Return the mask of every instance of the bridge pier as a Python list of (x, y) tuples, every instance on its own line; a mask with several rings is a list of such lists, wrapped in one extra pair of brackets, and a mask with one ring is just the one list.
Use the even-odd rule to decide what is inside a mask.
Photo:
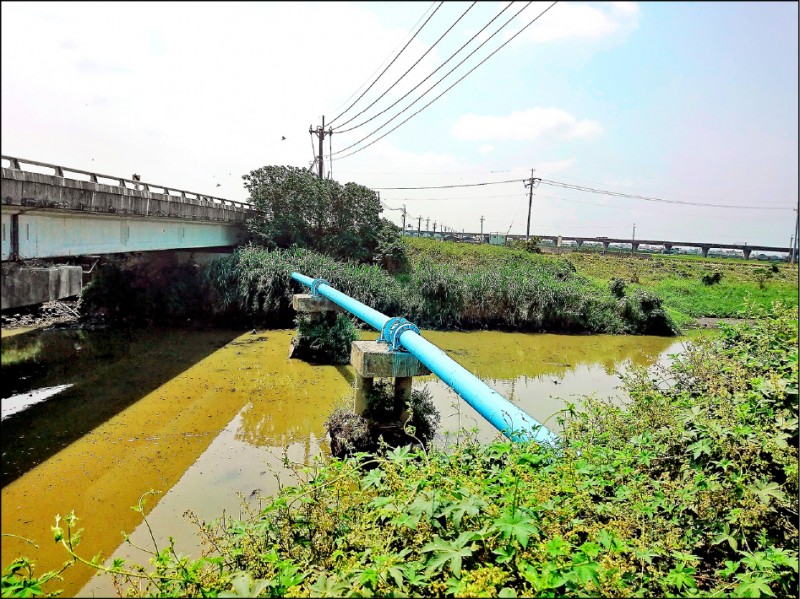
[(576, 244), (578, 248), (582, 247), (583, 243), (583, 240), (576, 240)]
[(367, 400), (369, 392), (373, 387), (375, 378), (394, 378), (394, 400), (404, 406), (410, 399), (414, 376), (423, 376), (431, 374), (431, 371), (409, 352), (392, 350), (387, 343), (375, 341), (353, 341), (351, 348), (351, 362), (356, 372), (354, 406), (354, 412), (362, 416), (367, 407)]
[(611, 243), (607, 241), (603, 241), (602, 244), (604, 253), (609, 250), (608, 249), (610, 244)]
[(666, 254), (670, 254), (673, 247), (673, 245), (671, 244), (666, 244), (665, 242), (664, 246), (665, 252)]
[(701, 253), (704, 258), (708, 257), (709, 249), (710, 251), (710, 246), (701, 246)]
[(750, 257), (752, 249), (743, 249), (743, 255), (745, 260), (748, 260)]
[(632, 245), (632, 252), (636, 252), (637, 251), (639, 247), (639, 243), (633, 242)]

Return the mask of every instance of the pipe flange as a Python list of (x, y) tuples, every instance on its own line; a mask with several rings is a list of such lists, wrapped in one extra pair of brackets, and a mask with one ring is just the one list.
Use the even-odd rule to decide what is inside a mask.
[(400, 345), (400, 338), (403, 332), (410, 330), (418, 334), (420, 333), (418, 327), (404, 318), (400, 317), (393, 317), (388, 320), (382, 329), (380, 338), (377, 341), (387, 343), (393, 351), (408, 351)]
[(322, 278), (315, 278), (312, 282), (310, 288), (312, 297), (321, 297), (318, 290), (319, 286), (322, 284), (330, 285), (329, 282)]

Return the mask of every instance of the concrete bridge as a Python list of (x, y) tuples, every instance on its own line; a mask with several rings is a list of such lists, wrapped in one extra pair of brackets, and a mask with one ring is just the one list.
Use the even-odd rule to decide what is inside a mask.
[[(752, 251), (765, 251), (779, 253), (784, 253), (791, 258), (792, 248), (788, 247), (741, 244), (732, 244), (708, 242), (661, 240), (652, 240), (646, 239), (634, 240), (622, 238), (544, 235), (530, 235), (543, 240), (548, 240), (559, 246), (566, 242), (573, 242), (580, 248), (584, 243), (601, 244), (604, 250), (609, 250), (610, 244), (625, 245), (636, 251), (641, 245), (662, 246), (668, 254), (674, 247), (688, 247), (699, 248), (703, 257), (707, 257), (710, 249), (729, 249), (741, 251), (745, 259), (749, 259)], [(447, 233), (435, 233), (445, 239), (472, 240), (489, 244), (491, 235), (498, 235), (505, 239), (525, 240), (526, 235), (516, 235), (446, 232)], [(434, 233), (427, 231), (408, 231), (406, 234), (432, 237)]]
[(0, 195), (2, 202), (2, 260), (3, 266), (2, 309), (44, 302), (81, 293), (81, 266), (54, 266), (28, 268), (22, 262), (36, 259), (52, 261), (69, 257), (164, 250), (203, 250), (232, 248), (244, 242), (247, 236), (244, 221), (253, 208), (248, 204), (129, 179), (111, 176), (3, 155)]

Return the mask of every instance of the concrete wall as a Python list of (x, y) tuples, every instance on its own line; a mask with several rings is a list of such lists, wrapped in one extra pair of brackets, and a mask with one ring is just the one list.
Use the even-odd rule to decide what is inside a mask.
[(67, 266), (23, 268), (16, 264), (4, 264), (2, 268), (2, 280), (0, 284), (0, 309), (4, 310), (19, 307), (40, 304), (45, 302), (77, 296), (82, 292), (82, 268), (78, 266)]

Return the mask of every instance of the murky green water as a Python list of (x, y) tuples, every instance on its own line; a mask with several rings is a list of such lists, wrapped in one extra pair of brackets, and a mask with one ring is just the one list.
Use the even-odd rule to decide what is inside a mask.
[[(75, 510), (85, 531), (80, 547), (81, 555), (123, 556), (146, 564), (148, 556), (121, 544), (123, 530), (139, 545), (150, 546), (140, 515), (128, 509), (152, 488), (162, 493), (148, 501), (147, 515), (161, 545), (172, 534), (180, 552), (197, 554), (194, 528), (183, 515), (189, 508), (202, 519), (213, 519), (225, 511), (238, 515), (240, 496), (254, 499), (274, 493), (279, 484), (292, 484), (300, 474), (284, 460), (299, 464), (328, 452), (324, 420), (335, 404), (352, 404), (352, 367), (316, 366), (287, 358), (292, 331), (242, 332), (225, 330), (195, 331), (161, 329), (130, 332), (88, 331), (36, 331), (2, 338), (3, 457), (2, 464), (2, 531), (35, 540), (38, 550), (16, 538), (2, 537), (3, 564), (21, 552), (36, 560), (38, 572), (59, 568), (68, 555), (52, 541), (50, 529), (56, 515)], [(622, 400), (617, 370), (666, 362), (668, 354), (682, 352), (682, 340), (645, 337), (535, 335), (487, 332), (423, 332), (424, 336), (531, 415), (557, 429), (553, 414), (587, 392)], [(427, 384), (442, 415), (442, 431), (477, 426), (479, 439), (490, 440), (498, 433), (442, 383), (432, 376), (415, 379), (415, 388)], [(105, 596), (113, 590), (108, 581), (90, 580), (93, 571), (77, 565), (64, 573), (64, 596)], [(8, 398), (35, 404), (6, 417)], [(38, 392), (61, 386), (55, 393), (39, 401)]]

